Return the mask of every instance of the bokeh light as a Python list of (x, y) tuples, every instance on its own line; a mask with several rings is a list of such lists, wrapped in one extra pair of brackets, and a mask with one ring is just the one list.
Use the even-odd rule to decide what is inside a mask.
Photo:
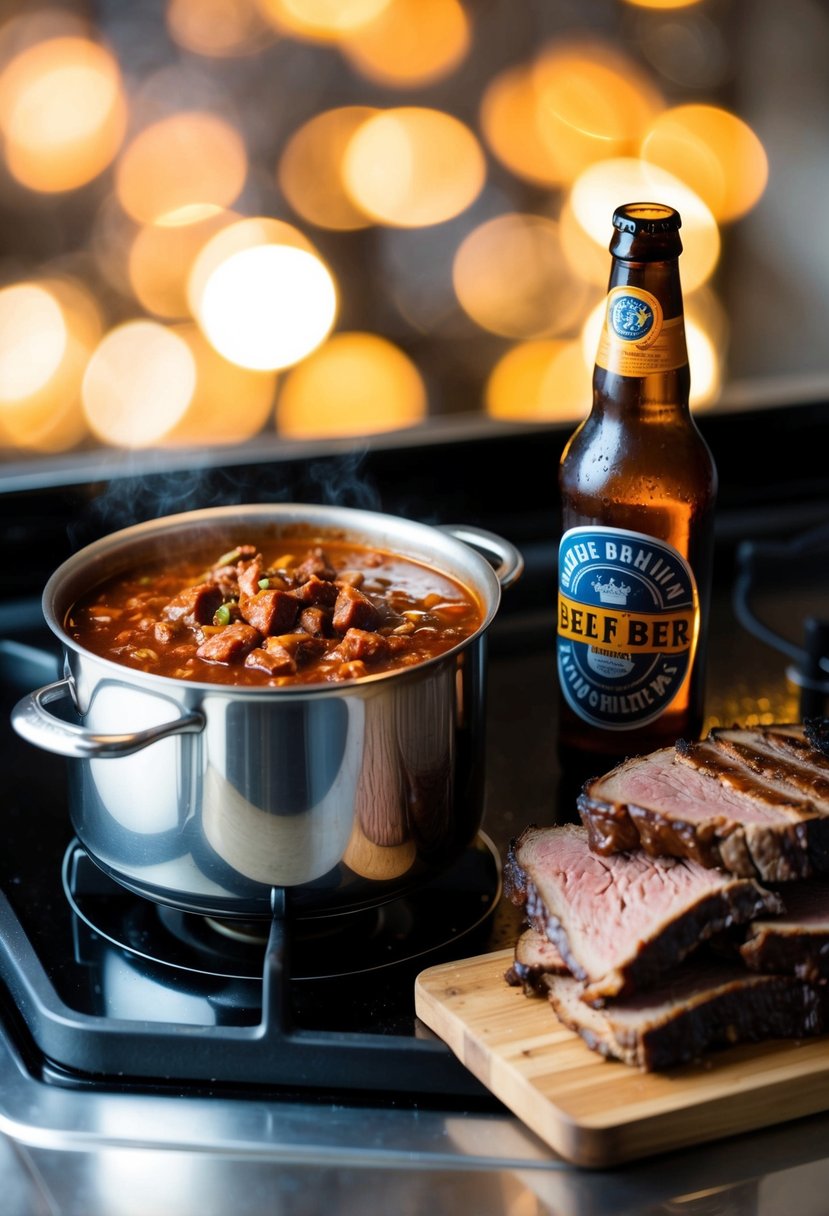
[[(13, 2), (0, 17), (0, 207), (7, 235), (0, 252), (0, 442), (3, 458), (111, 447), (245, 445), (268, 439), (377, 435), (445, 416), (565, 424), (585, 415), (596, 344), (595, 317), (607, 290), (612, 212), (625, 201), (665, 201), (682, 214), (680, 263), (695, 408), (711, 408), (748, 364), (788, 357), (747, 329), (765, 332), (758, 288), (737, 315), (734, 292), (777, 259), (775, 286), (790, 278), (818, 298), (825, 258), (792, 227), (758, 258), (749, 255), (798, 162), (802, 192), (820, 196), (820, 132), (803, 119), (785, 135), (780, 96), (790, 90), (810, 114), (825, 93), (812, 68), (810, 94), (778, 79), (769, 17), (751, 21), (751, 47), (734, 51), (733, 20), (700, 0), (629, 0), (584, 12), (576, 5), (535, 5), (531, 16), (502, 0), (479, 6), (464, 0), (163, 0), (155, 6)], [(829, 19), (806, 0), (813, 18), (786, 30), (800, 66), (829, 55)], [(798, 273), (787, 255), (801, 245)]]
[(185, 415), (195, 390), (196, 368), (192, 352), (181, 337), (157, 322), (143, 319), (124, 323), (107, 333), (91, 356), (83, 379), (82, 396), (85, 415), (91, 430), (103, 443), (128, 449), (139, 449), (158, 444), (171, 432)]
[(127, 213), (140, 223), (157, 223), (168, 217), (174, 218), (181, 209), (197, 205), (230, 206), (243, 190), (247, 169), (247, 156), (241, 136), (227, 121), (208, 113), (184, 111), (167, 117), (143, 129), (124, 149), (117, 164), (116, 187), (119, 200)]
[(700, 2), (700, 0), (626, 0), (624, 1), (633, 7), (649, 9), (668, 10), (673, 10), (692, 7)]
[(588, 412), (591, 399), (591, 373), (582, 360), (579, 342), (554, 339), (520, 343), (510, 348), (499, 360), (489, 375), (485, 390), (485, 408), (490, 417), (505, 420), (531, 422), (558, 422), (579, 420)]
[(488, 84), (483, 93), (480, 110), (481, 127), (488, 144), (494, 154), (503, 165), (521, 178), (545, 186), (560, 186), (566, 179), (565, 168), (549, 140), (542, 136), (539, 119), (539, 94), (535, 73), (530, 65), (520, 64), (496, 75)]
[(187, 317), (190, 312), (188, 293), (191, 272), (196, 259), (209, 240), (217, 233), (238, 220), (238, 216), (221, 208), (209, 207), (201, 211), (195, 211), (192, 223), (149, 224), (139, 228), (129, 247), (127, 269), (132, 290), (144, 309), (155, 316), (171, 319)]
[(369, 217), (380, 223), (408, 227), (436, 224), (453, 217), (470, 205), (478, 195), (485, 181), (486, 167), (483, 153), (475, 136), (463, 122), (445, 112), (422, 107), (404, 107), (386, 111), (362, 123), (348, 144), (344, 164), (344, 173), (349, 196)]
[[(99, 309), (91, 293), (78, 281), (65, 275), (47, 277), (0, 292), (0, 435), (6, 443), (36, 452), (56, 453), (72, 449), (85, 439), (88, 430), (81, 406), (80, 385), (90, 356), (101, 335), (102, 323)], [(11, 330), (6, 327), (10, 308), (13, 316)], [(13, 351), (6, 350), (7, 339), (13, 339)]]
[(345, 34), (373, 21), (389, 4), (392, 0), (259, 0), (260, 9), (263, 15), (279, 32), (301, 38), (325, 42), (338, 40)]
[(73, 190), (93, 180), (112, 162), (121, 144), (126, 129), (127, 111), (119, 66), (109, 50), (86, 38), (61, 37), (39, 42), (18, 54), (0, 74), (0, 128), (4, 143), (3, 153), (10, 173), (21, 185), (46, 194)]
[(454, 261), (453, 276), (457, 296), (466, 313), (481, 327), (499, 335), (512, 338), (540, 338), (563, 334), (580, 318), (586, 302), (586, 286), (574, 278), (563, 256), (557, 222), (537, 215), (513, 213), (498, 217), (476, 228), (461, 244)]
[(336, 334), (322, 347), (286, 375), (277, 400), (276, 414), (277, 430), (287, 438), (311, 438), (344, 435), (364, 435), (412, 426), (425, 419), (427, 406), (426, 389), (418, 370), (408, 356), (390, 341), (368, 333), (345, 332)]
[(588, 41), (556, 44), (539, 55), (533, 66), (534, 85), (537, 93), (539, 131), (559, 165), (565, 180), (572, 180), (587, 167), (598, 161), (627, 156), (637, 152), (643, 136), (665, 103), (650, 77), (631, 56), (597, 38)]
[(686, 183), (705, 203), (719, 222), (730, 222), (748, 212), (762, 195), (768, 181), (768, 160), (760, 140), (746, 123), (729, 111), (711, 105), (686, 105), (666, 111), (656, 119), (642, 142), (642, 155), (645, 160), (661, 167)]
[(196, 372), (194, 389), (186, 409), (164, 437), (165, 445), (221, 445), (242, 444), (258, 435), (271, 420), (277, 380), (276, 373), (251, 371), (225, 359), (212, 347), (196, 324), (191, 322), (175, 326), (173, 332), (185, 342), (193, 358)]
[[(337, 316), (338, 294), (332, 275), (320, 257), (309, 249), (281, 243), (256, 243), (234, 250), (213, 265), (216, 247), (210, 241), (196, 262), (191, 279), (191, 299), (195, 299), (194, 314), (207, 338), (221, 356), (246, 368), (263, 371), (287, 367), (305, 357), (327, 337)], [(200, 284), (194, 293), (193, 281)]]
[(277, 174), (279, 184), (287, 200), (302, 218), (321, 227), (336, 230), (354, 230), (368, 225), (371, 221), (351, 200), (345, 188), (343, 177), (343, 159), (352, 136), (366, 120), (379, 112), (375, 107), (349, 106), (323, 112), (302, 125), (287, 142), (279, 160)]
[(372, 20), (359, 26), (340, 41), (340, 49), (358, 72), (373, 82), (390, 87), (423, 87), (447, 76), (457, 68), (469, 50), (471, 33), (469, 19), (459, 0), (391, 0)]
[(67, 341), (67, 331), (60, 305), (49, 291), (34, 283), (22, 283), (0, 290), (0, 403), (24, 398), (40, 389), (54, 374), (63, 356)]
[(275, 36), (273, 28), (265, 20), (255, 0), (168, 0), (165, 15), (168, 28), (174, 40), (183, 48), (196, 54), (215, 57), (235, 57), (254, 54), (269, 44)]

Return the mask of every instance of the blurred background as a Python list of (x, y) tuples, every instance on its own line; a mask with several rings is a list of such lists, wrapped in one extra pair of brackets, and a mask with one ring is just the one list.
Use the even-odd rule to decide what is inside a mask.
[(692, 407), (702, 413), (824, 400), (828, 376), (829, 250), (821, 213), (829, 177), (829, 6), (816, 0), (411, 0), (104, 0), (66, 3), (5, 0), (0, 5), (0, 475), (140, 452), (276, 453), (466, 435), (542, 426), (569, 429), (587, 412), (614, 206), (644, 198), (673, 203), (683, 216), (681, 265), (692, 372)]

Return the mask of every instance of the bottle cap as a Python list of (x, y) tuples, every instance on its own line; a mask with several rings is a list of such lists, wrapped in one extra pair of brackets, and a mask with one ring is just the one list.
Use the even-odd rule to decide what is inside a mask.
[(615, 230), (610, 245), (610, 252), (615, 257), (635, 261), (657, 261), (677, 257), (682, 250), (682, 244), (678, 232), (682, 222), (679, 212), (668, 205), (651, 202), (636, 202), (617, 207), (613, 214), (612, 224)]

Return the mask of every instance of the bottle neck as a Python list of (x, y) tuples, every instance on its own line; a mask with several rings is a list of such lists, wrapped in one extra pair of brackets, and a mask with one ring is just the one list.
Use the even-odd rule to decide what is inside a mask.
[(687, 413), (689, 409), (690, 375), (685, 335), (683, 302), (677, 258), (646, 262), (613, 258), (608, 287), (607, 307), (593, 374), (594, 407), (610, 411), (622, 409), (627, 413), (635, 409)]

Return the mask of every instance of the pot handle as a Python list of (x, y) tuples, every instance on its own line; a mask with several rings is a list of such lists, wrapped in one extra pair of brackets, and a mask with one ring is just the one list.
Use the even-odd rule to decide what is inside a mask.
[(496, 558), (497, 564), (493, 564), (494, 572), (502, 588), (507, 589), (519, 578), (524, 569), (524, 559), (519, 550), (508, 541), (494, 533), (471, 525), (437, 525), (438, 530), (445, 532), (473, 548), (480, 550), (489, 558)]
[(51, 703), (71, 696), (72, 680), (67, 677), (38, 689), (22, 698), (12, 710), (11, 719), (13, 727), (21, 737), (44, 750), (67, 757), (80, 759), (118, 757), (132, 754), (157, 741), (175, 734), (200, 732), (205, 726), (205, 717), (198, 711), (187, 712), (172, 721), (131, 733), (104, 735), (63, 720), (50, 712), (47, 707)]

